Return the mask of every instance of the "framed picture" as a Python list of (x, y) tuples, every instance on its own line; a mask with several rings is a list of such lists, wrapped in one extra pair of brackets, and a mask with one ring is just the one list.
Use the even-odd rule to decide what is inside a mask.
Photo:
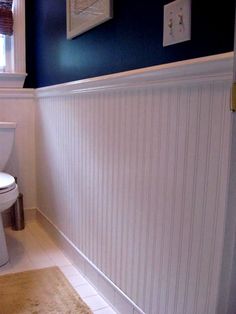
[(67, 0), (67, 39), (70, 39), (81, 34), (102, 23), (112, 18), (112, 0)]

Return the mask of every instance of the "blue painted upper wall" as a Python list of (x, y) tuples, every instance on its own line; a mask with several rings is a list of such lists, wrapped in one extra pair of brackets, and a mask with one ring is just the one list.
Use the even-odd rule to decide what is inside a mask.
[(26, 0), (26, 32), (27, 70), (28, 76), (24, 87), (40, 87), (129, 70), (215, 54), (226, 52), (233, 50), (234, 25), (234, 0), (219, 1), (211, 0), (192, 0), (192, 40), (167, 47), (162, 47), (163, 33), (163, 6), (171, 1), (157, 0), (144, 1), (134, 0), (113, 0), (113, 19), (106, 22), (71, 40), (66, 40), (66, 0)]

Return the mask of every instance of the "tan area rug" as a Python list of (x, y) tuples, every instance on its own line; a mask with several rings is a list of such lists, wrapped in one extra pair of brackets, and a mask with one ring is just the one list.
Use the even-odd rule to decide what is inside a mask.
[(56, 314), (60, 313), (67, 314), (92, 314), (92, 312), (86, 304), (85, 304), (72, 287), (58, 267), (52, 267), (38, 270), (33, 270), (20, 273), (10, 274), (0, 276), (0, 314), (44, 314), (51, 313)]

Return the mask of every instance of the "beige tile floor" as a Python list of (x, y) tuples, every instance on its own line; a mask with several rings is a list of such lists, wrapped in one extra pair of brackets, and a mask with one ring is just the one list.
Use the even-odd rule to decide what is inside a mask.
[(10, 228), (6, 228), (6, 234), (10, 260), (8, 264), (0, 268), (0, 275), (17, 272), (53, 266), (58, 266), (65, 275), (74, 288), (89, 306), (95, 314), (115, 314), (115, 313), (99, 294), (87, 281), (71, 263), (58, 247), (55, 244), (48, 235), (37, 222), (33, 221), (27, 224), (25, 229), (21, 231), (14, 231)]

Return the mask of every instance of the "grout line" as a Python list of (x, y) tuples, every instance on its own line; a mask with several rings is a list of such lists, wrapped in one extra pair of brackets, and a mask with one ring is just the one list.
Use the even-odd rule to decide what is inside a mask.
[[(102, 309), (97, 309), (93, 311), (94, 313), (98, 312), (102, 310), (109, 309), (111, 309), (111, 307), (107, 306), (109, 307), (100, 308)], [(114, 313), (115, 313), (115, 312), (114, 311)], [(102, 314), (102, 313), (101, 312), (101, 314)]]

